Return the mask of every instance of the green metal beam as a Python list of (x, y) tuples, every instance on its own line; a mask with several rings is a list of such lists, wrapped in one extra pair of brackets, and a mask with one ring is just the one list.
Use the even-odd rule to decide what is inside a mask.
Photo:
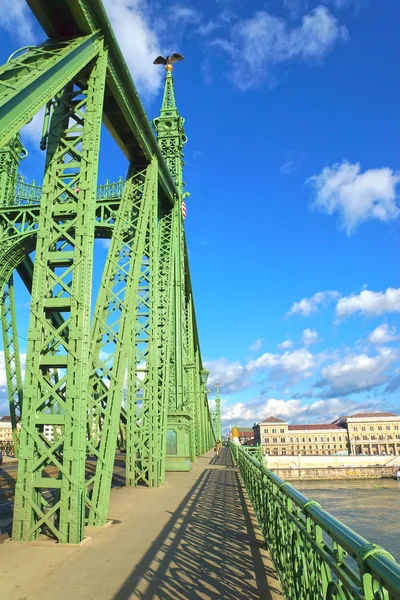
[(6, 64), (0, 68), (0, 147), (5, 146), (34, 115), (49, 101), (97, 55), (101, 46), (100, 33), (96, 32), (82, 38), (73, 40), (48, 42), (38, 47), (28, 48), (22, 53), (13, 55)]
[[(13, 539), (17, 541), (33, 541), (44, 529), (62, 543), (78, 543), (83, 540), (87, 405), (85, 400), (89, 386), (89, 372), (90, 312), (98, 161), (107, 54), (99, 42), (98, 56), (89, 69), (78, 74), (57, 94), (51, 119), (36, 247), (24, 390), (24, 409), (21, 420), (20, 452), (14, 510)], [(44, 478), (44, 469), (49, 463), (57, 467), (58, 475), (54, 482)], [(52, 313), (62, 311), (66, 316), (62, 331), (53, 324)], [(43, 425), (51, 425), (56, 433), (54, 442), (43, 435)], [(48, 509), (42, 508), (47, 502), (44, 493), (48, 488), (57, 490)], [(58, 368), (63, 376), (57, 377)]]
[(145, 168), (150, 162), (153, 155), (157, 156), (159, 164), (159, 182), (163, 191), (160, 202), (166, 197), (169, 203), (174, 203), (176, 192), (174, 183), (158, 147), (148, 119), (127, 66), (117, 42), (102, 2), (98, 0), (71, 0), (59, 2), (52, 0), (26, 0), (49, 38), (75, 37), (88, 35), (100, 30), (104, 38), (109, 55), (104, 108), (105, 124), (127, 158), (139, 170)]

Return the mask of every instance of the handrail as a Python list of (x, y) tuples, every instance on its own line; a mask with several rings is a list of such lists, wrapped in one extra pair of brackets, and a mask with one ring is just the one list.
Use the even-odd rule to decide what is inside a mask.
[(274, 562), (286, 597), (290, 600), (346, 600), (350, 599), (365, 600), (400, 600), (400, 564), (396, 562), (392, 555), (379, 546), (371, 543), (323, 509), (317, 502), (310, 500), (290, 484), (268, 469), (242, 447), (229, 442), (232, 453), (235, 458), (254, 509), (267, 546)]
[[(1, 206), (15, 206), (40, 204), (42, 191), (42, 187), (34, 181), (30, 183), (26, 181), (23, 176), (18, 175), (16, 185), (15, 199)], [(108, 179), (103, 185), (98, 185), (96, 197), (98, 201), (121, 198), (125, 181), (122, 177), (119, 177), (117, 181), (111, 183)]]

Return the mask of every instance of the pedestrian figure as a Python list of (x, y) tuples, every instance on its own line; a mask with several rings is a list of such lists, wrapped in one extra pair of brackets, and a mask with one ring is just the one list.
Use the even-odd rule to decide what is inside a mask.
[(216, 443), (215, 449), (216, 451), (217, 459), (220, 455), (222, 446), (221, 445), (221, 441), (218, 439)]

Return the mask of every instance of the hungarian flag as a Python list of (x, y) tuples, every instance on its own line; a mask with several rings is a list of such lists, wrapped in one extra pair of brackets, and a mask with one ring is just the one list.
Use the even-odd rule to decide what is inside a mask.
[(186, 205), (184, 201), (182, 201), (182, 216), (184, 220), (186, 217)]

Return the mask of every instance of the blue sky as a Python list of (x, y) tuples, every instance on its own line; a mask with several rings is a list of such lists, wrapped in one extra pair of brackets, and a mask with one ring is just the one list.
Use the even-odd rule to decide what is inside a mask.
[[(178, 107), (186, 120), (185, 175), (188, 191), (186, 228), (200, 337), (213, 397), (215, 382), (221, 383), (224, 428), (235, 422), (247, 425), (273, 414), (293, 422), (319, 422), (363, 410), (400, 410), (399, 392), (400, 286), (397, 258), (399, 253), (400, 125), (400, 84), (398, 76), (400, 2), (396, 0), (272, 0), (268, 2), (224, 0), (169, 4), (167, 11), (157, 2), (138, 0), (108, 0), (104, 3), (150, 119), (157, 115), (161, 101), (163, 70), (151, 63), (157, 55), (178, 51), (186, 57), (174, 70)], [(23, 0), (12, 0), (0, 16), (2, 63), (18, 47), (45, 39)], [(26, 128), (23, 137), (30, 154), (20, 168), (27, 178), (42, 178), (43, 160), (37, 141), (41, 123), (39, 118)], [(99, 182), (125, 174), (126, 162), (105, 130), (102, 139)], [(21, 287), (19, 295), (20, 336), (26, 336), (28, 299)], [(95, 289), (106, 250), (97, 243)], [(0, 410), (6, 411), (5, 392), (1, 392)]]

